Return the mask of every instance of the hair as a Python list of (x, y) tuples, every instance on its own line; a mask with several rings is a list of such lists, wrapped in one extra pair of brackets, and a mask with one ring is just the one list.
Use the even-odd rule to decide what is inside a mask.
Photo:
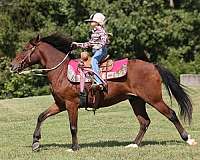
[(192, 118), (192, 109), (193, 111), (192, 104), (190, 98), (187, 94), (184, 89), (171, 72), (165, 68), (159, 65), (155, 65), (155, 66), (160, 74), (160, 75), (162, 78), (164, 84), (170, 96), (170, 100), (172, 96), (172, 94), (178, 103), (180, 108), (180, 114), (184, 119), (184, 120), (188, 119), (190, 125)]
[(41, 38), (41, 41), (47, 43), (51, 45), (60, 51), (64, 53), (66, 53), (70, 51), (71, 49), (72, 38), (68, 36), (64, 36), (63, 34), (59, 33), (55, 33), (46, 37)]

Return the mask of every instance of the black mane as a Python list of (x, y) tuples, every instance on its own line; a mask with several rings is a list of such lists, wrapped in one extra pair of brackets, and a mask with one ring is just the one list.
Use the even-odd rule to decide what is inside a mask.
[(72, 42), (72, 38), (65, 36), (59, 33), (55, 33), (51, 35), (46, 37), (41, 38), (41, 41), (44, 42), (45, 42), (51, 45), (60, 51), (64, 53), (67, 53), (70, 49), (71, 44)]

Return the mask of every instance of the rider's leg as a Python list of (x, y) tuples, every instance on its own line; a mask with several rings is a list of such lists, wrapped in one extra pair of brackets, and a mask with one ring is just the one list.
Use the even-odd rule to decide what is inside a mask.
[[(97, 50), (95, 48), (93, 51), (94, 55), (93, 55), (91, 63), (92, 63), (92, 67), (93, 71), (99, 75), (99, 69), (100, 71), (99, 66), (99, 64), (101, 60), (105, 57), (106, 57), (107, 53), (107, 48), (103, 47), (105, 48), (101, 48)], [(102, 84), (102, 81), (95, 75), (94, 74), (95, 81), (96, 79), (97, 84)]]

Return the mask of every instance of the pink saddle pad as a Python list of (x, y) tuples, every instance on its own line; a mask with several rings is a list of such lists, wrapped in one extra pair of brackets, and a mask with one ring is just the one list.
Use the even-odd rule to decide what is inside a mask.
[[(103, 79), (114, 79), (122, 77), (126, 75), (127, 74), (127, 70), (128, 58), (120, 60), (118, 60), (113, 62), (113, 66), (111, 70), (107, 72), (101, 72), (100, 74)], [(79, 59), (74, 59), (76, 60), (70, 60), (68, 64), (67, 76), (70, 81), (73, 82), (80, 82), (80, 74), (78, 66), (79, 62)], [(91, 79), (86, 77), (86, 82), (90, 82), (91, 80)]]

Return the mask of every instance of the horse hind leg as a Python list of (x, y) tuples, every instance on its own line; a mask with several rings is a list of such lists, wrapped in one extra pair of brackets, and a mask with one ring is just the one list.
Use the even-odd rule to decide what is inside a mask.
[(125, 147), (127, 148), (131, 147), (135, 148), (133, 147), (138, 147), (140, 144), (147, 130), (149, 125), (150, 125), (150, 118), (149, 118), (147, 113), (146, 110), (145, 103), (146, 105), (145, 101), (138, 97), (134, 97), (134, 96), (130, 98), (129, 97), (129, 101), (136, 116), (139, 122), (140, 126), (139, 132), (138, 133), (133, 143), (134, 144), (131, 144)]
[(56, 114), (65, 110), (64, 107), (62, 111), (59, 107), (60, 106), (58, 106), (55, 104), (52, 105), (46, 110), (39, 115), (38, 118), (35, 130), (33, 136), (32, 150), (35, 151), (37, 151), (38, 150), (40, 146), (39, 141), (41, 138), (41, 126), (43, 121), (44, 123), (44, 120), (51, 116)]
[(166, 105), (164, 101), (161, 99), (159, 102), (152, 104), (154, 108), (155, 108), (162, 114), (166, 117), (173, 123), (180, 135), (182, 139), (188, 143), (190, 145), (195, 145), (197, 144), (195, 140), (191, 138), (183, 127), (178, 118), (175, 112), (175, 111), (168, 107), (168, 105)]

